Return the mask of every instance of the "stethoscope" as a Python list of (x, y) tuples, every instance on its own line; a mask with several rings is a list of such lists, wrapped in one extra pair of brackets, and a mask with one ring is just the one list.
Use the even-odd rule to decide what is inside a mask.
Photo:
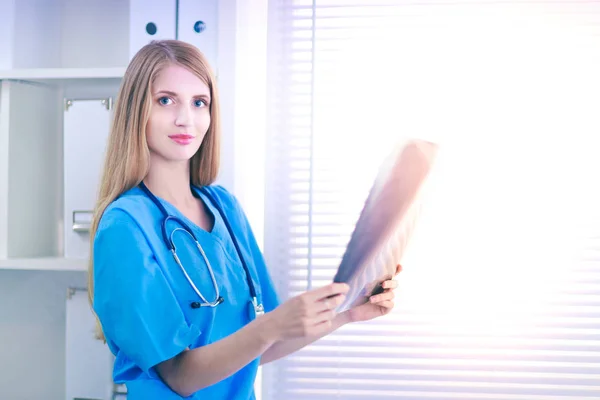
[[(219, 290), (212, 267), (203, 249), (192, 230), (186, 223), (179, 218), (169, 214), (162, 204), (143, 182), (138, 185), (146, 195), (160, 210), (164, 218), (161, 227), (163, 239), (167, 247), (172, 254), (174, 259), (192, 288), (203, 302), (192, 302), (191, 307), (195, 309), (203, 307), (215, 307), (224, 302), (224, 298), (220, 295)], [(194, 283), (183, 266), (176, 252), (173, 236), (176, 231), (183, 231), (192, 237), (206, 265), (210, 275), (215, 292), (215, 297), (213, 301), (208, 301)], [(264, 314), (264, 308), (263, 304), (258, 302), (257, 294), (255, 288), (250, 272), (240, 249), (239, 244), (227, 219), (217, 199), (214, 198), (205, 187), (198, 188), (209, 200), (217, 210), (225, 224), (236, 250), (245, 272), (246, 278), (250, 293), (251, 299), (249, 306), (249, 313), (251, 318)], [(168, 220), (174, 222), (180, 226), (174, 229), (169, 236), (167, 232), (167, 224)]]

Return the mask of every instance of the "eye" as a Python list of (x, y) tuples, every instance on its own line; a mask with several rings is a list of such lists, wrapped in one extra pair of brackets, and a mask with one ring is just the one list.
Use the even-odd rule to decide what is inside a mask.
[(206, 101), (202, 99), (197, 99), (194, 101), (194, 105), (199, 108), (199, 107), (203, 107), (207, 105)]
[(168, 105), (172, 103), (172, 100), (168, 97), (162, 97), (158, 99), (158, 102), (162, 105)]

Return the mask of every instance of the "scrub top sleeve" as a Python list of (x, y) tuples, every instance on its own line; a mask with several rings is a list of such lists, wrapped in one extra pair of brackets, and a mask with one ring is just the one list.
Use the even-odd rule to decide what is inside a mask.
[(155, 365), (176, 355), (186, 349), (200, 332), (197, 327), (188, 324), (172, 290), (155, 258), (146, 238), (138, 224), (124, 211), (114, 209), (106, 212), (102, 218), (94, 243), (93, 259), (94, 265), (94, 298), (93, 307), (99, 318), (106, 338), (114, 343), (120, 350), (146, 373)]
[(262, 301), (266, 312), (270, 312), (280, 305), (281, 301), (277, 293), (271, 276), (265, 262), (264, 257), (260, 249), (248, 219), (240, 204), (233, 194), (229, 193), (224, 187), (218, 185), (218, 189), (226, 193), (233, 205), (234, 209), (243, 223), (241, 228), (245, 233), (250, 251), (256, 270), (260, 282), (260, 286), (262, 294)]

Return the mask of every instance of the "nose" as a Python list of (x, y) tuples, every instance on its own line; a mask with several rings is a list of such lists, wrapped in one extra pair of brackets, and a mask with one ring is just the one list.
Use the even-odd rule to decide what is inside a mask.
[(191, 126), (192, 124), (193, 115), (191, 111), (188, 106), (182, 105), (178, 108), (177, 113), (175, 121), (176, 126)]

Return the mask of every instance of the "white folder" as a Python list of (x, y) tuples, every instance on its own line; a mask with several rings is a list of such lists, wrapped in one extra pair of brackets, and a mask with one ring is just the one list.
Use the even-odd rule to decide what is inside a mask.
[(218, 23), (218, 0), (179, 0), (178, 23), (178, 39), (194, 45), (202, 52), (207, 59), (214, 74), (217, 74)]
[(109, 98), (95, 100), (67, 100), (64, 113), (64, 236), (65, 258), (87, 258), (89, 254), (89, 230), (91, 223), (93, 209), (96, 202), (109, 132), (112, 115), (112, 102)]
[(176, 12), (177, 8), (175, 0), (130, 0), (130, 28), (129, 49), (130, 59), (144, 46), (153, 40), (172, 39), (176, 39)]
[(81, 289), (69, 288), (66, 303), (66, 340), (65, 347), (66, 369), (65, 373), (66, 395), (66, 400), (81, 399), (108, 400), (112, 398), (113, 392), (112, 367), (114, 362), (114, 357), (104, 342), (95, 338), (96, 321), (89, 304), (87, 290)]

